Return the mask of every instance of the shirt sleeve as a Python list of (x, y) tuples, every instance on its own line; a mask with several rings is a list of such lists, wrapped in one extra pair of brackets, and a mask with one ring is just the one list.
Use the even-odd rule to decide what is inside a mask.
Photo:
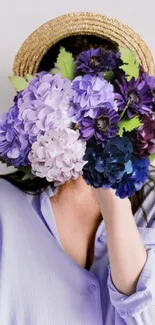
[(111, 274), (110, 263), (108, 266), (108, 279), (107, 283), (110, 297), (110, 301), (115, 308), (117, 312), (124, 321), (126, 325), (145, 325), (143, 324), (151, 325), (155, 325), (155, 249), (146, 247), (147, 253), (147, 259), (139, 278), (136, 289), (136, 292), (130, 296), (120, 293), (114, 285), (112, 279)]

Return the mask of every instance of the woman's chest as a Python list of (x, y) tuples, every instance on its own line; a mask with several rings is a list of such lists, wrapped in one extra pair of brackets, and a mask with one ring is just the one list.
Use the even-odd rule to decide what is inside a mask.
[[(19, 252), (17, 247), (11, 255), (12, 262), (9, 266), (9, 258), (8, 254), (2, 256), (2, 266), (0, 272), (0, 284), (1, 288), (0, 295), (0, 322), (4, 325), (51, 325), (95, 325), (93, 324), (103, 325), (103, 309), (104, 307), (101, 295), (101, 288), (99, 279), (93, 274), (83, 269), (68, 257), (60, 256), (65, 254), (62, 250), (60, 254), (58, 249), (55, 254), (51, 248), (51, 253), (46, 246), (42, 249), (32, 252), (24, 250), (23, 255)], [(107, 294), (105, 287), (105, 294)]]
[(5, 234), (1, 254), (0, 277), (0, 324), (7, 325), (49, 325), (95, 325), (93, 324), (103, 325), (103, 310), (109, 310), (104, 304), (110, 304), (106, 283), (107, 277), (107, 261), (104, 254), (104, 260), (103, 258), (102, 251), (96, 260), (90, 273), (83, 268), (70, 257), (62, 248), (53, 236), (43, 226), (32, 226), (27, 229), (26, 225), (22, 229), (21, 224), (13, 224), (10, 229), (10, 223), (3, 228)]
[(68, 255), (53, 236), (50, 230), (36, 214), (35, 216), (31, 210), (25, 217), (22, 210), (12, 218), (6, 214), (4, 220), (2, 218), (2, 244), (0, 254), (0, 324), (7, 325), (74, 325), (107, 325), (104, 321), (106, 314), (112, 315), (114, 311), (110, 303), (107, 286), (107, 280), (108, 258), (106, 245), (100, 240), (96, 240), (95, 247), (94, 262), (90, 272), (89, 272), (81, 266)]

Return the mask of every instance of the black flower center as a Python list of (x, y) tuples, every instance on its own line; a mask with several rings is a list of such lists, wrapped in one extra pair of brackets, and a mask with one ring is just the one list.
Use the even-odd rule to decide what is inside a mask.
[(96, 125), (97, 129), (101, 132), (105, 132), (109, 129), (110, 123), (110, 121), (108, 117), (104, 116), (100, 116), (96, 121)]
[(92, 68), (96, 68), (100, 67), (103, 63), (103, 58), (99, 56), (92, 56), (89, 60), (89, 64)]
[(130, 101), (136, 104), (139, 104), (140, 102), (140, 98), (137, 92), (131, 92), (129, 95), (129, 97)]

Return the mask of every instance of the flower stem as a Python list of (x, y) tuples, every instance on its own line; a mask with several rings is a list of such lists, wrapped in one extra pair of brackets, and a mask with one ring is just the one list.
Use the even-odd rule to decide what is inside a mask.
[(129, 106), (131, 102), (131, 100), (129, 99), (126, 106), (125, 107), (120, 117), (120, 121), (121, 120)]

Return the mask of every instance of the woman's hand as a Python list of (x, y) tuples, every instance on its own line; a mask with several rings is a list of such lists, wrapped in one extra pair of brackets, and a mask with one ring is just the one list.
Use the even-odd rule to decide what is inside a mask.
[(121, 199), (115, 195), (115, 191), (112, 189), (104, 190), (101, 188), (97, 189), (93, 189), (94, 193), (95, 196), (100, 206), (101, 212), (103, 217), (106, 223), (107, 218), (109, 219), (110, 216), (118, 215), (119, 214), (124, 213), (124, 209), (130, 214), (132, 215), (131, 205), (129, 200), (128, 198), (124, 199)]
[(129, 295), (133, 294), (136, 290), (138, 280), (147, 258), (146, 250), (141, 238), (136, 224), (132, 212), (131, 205), (129, 199), (121, 199), (116, 196), (114, 190), (93, 189), (94, 193), (99, 204), (102, 215), (104, 219), (107, 237), (107, 242), (108, 250), (111, 272), (112, 279), (115, 286), (120, 292), (124, 294)]

